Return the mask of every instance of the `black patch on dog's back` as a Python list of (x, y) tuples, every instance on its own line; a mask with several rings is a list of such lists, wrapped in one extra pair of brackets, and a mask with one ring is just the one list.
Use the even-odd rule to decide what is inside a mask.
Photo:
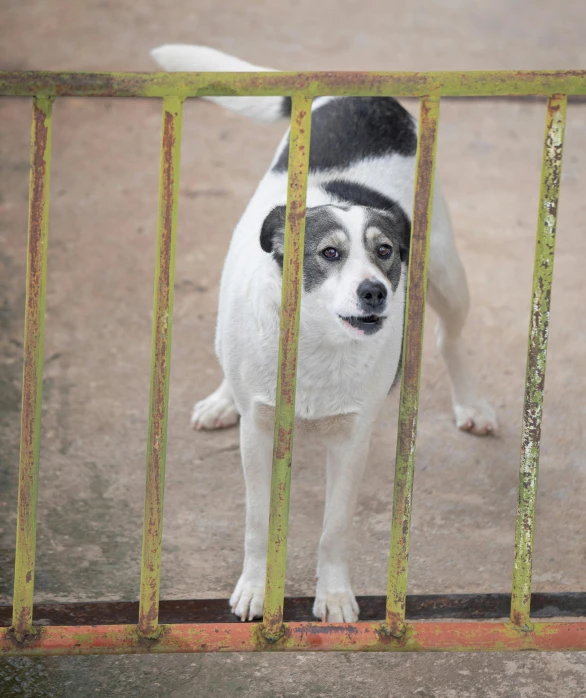
[[(404, 156), (414, 156), (416, 151), (417, 138), (414, 120), (406, 110), (392, 97), (343, 97), (330, 100), (313, 110), (312, 117), (309, 170), (345, 169), (354, 163), (369, 157), (379, 157), (395, 153)], [(289, 148), (287, 143), (272, 170), (276, 171), (287, 171)]]
[(283, 118), (290, 118), (292, 111), (292, 97), (283, 97), (283, 100), (281, 108), (281, 114)]

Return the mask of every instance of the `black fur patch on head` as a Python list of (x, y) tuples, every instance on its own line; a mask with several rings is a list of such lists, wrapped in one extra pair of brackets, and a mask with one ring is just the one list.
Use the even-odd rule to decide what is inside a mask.
[[(320, 256), (321, 249), (325, 244), (326, 238), (339, 231), (344, 239), (349, 239), (342, 223), (326, 205), (307, 209), (306, 216), (303, 278), (304, 282), (304, 290), (308, 292), (316, 288), (332, 273), (339, 269), (344, 260), (342, 255), (337, 263), (328, 261)], [(273, 257), (282, 269), (284, 256), (284, 243), (286, 212), (286, 207), (282, 205), (273, 209), (268, 215), (262, 225), (260, 237), (261, 248), (268, 253), (272, 253)]]
[[(383, 156), (395, 153), (405, 156), (415, 156), (417, 141), (416, 126), (413, 118), (393, 97), (344, 97), (331, 99), (312, 111), (309, 170), (317, 170), (346, 168), (355, 163), (369, 157)], [(276, 171), (287, 171), (289, 147), (287, 143), (272, 170)]]

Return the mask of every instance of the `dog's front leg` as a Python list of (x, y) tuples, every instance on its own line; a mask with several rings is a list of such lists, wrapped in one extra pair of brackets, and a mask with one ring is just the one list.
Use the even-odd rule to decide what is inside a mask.
[(242, 461), (246, 488), (246, 517), (244, 562), (241, 576), (230, 599), (230, 605), (233, 613), (243, 621), (263, 616), (264, 601), (270, 494), (273, 435), (272, 431), (260, 427), (253, 418), (244, 415), (241, 420), (240, 436)]
[(327, 472), (326, 501), (323, 530), (319, 545), (316, 595), (313, 610), (314, 615), (323, 621), (336, 622), (353, 622), (358, 619), (359, 609), (350, 583), (349, 562), (352, 522), (357, 499), (359, 484), (363, 474), (368, 453), (370, 437), (370, 429), (360, 429), (354, 431), (351, 439), (341, 438), (327, 442)]

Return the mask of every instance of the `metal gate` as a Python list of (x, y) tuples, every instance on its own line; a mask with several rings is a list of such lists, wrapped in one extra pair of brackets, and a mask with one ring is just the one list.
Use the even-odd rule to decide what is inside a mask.
[[(21, 439), (13, 611), (0, 630), (0, 652), (5, 655), (42, 655), (92, 653), (312, 650), (417, 651), (428, 650), (586, 650), (586, 621), (531, 622), (533, 541), (543, 397), (557, 215), (567, 97), (586, 94), (586, 71), (393, 73), (183, 73), (168, 74), (0, 72), (0, 96), (33, 96), (33, 109)], [(255, 96), (284, 95), (292, 96), (290, 149), (277, 396), (264, 619), (246, 624), (228, 619), (215, 602), (160, 602), (160, 571), (179, 164), (183, 99), (207, 95)], [(42, 605), (42, 614), (51, 624), (34, 624), (33, 607), (48, 222), (52, 103), (59, 96), (150, 97), (163, 98), (163, 113), (148, 442), (140, 595), (139, 603)], [(294, 417), (297, 355), (312, 98), (324, 95), (420, 97), (420, 114), (397, 447), (386, 612), (377, 598), (366, 604), (373, 619), (350, 623), (303, 622), (303, 600), (284, 599), (284, 588)], [(406, 597), (408, 558), (429, 239), (440, 98), (445, 97), (547, 95), (547, 106), (527, 360), (512, 594)], [(554, 615), (586, 616), (586, 594), (534, 594), (533, 607), (555, 606)]]

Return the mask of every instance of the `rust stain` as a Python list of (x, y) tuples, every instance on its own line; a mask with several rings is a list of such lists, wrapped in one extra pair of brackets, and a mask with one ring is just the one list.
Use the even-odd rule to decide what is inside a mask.
[(153, 323), (153, 347), (151, 377), (151, 394), (145, 506), (145, 521), (143, 531), (143, 551), (139, 621), (139, 632), (152, 639), (158, 631), (158, 610), (160, 590), (160, 560), (161, 552), (167, 411), (171, 332), (173, 265), (177, 194), (176, 174), (178, 170), (179, 158), (181, 108), (179, 99), (168, 99), (163, 105), (158, 235), (155, 304)]
[[(497, 94), (518, 93), (557, 81), (558, 89), (571, 84), (584, 91), (585, 71), (508, 72), (496, 73), (373, 74), (369, 73), (324, 73), (209, 76), (148, 76), (136, 74), (100, 74), (0, 73), (0, 93), (41, 94), (85, 94), (140, 95), (152, 96), (158, 93), (176, 103), (169, 91), (181, 84), (181, 94), (247, 94), (250, 84), (257, 89), (305, 90), (307, 94), (333, 93), (382, 94), (393, 84), (398, 93), (429, 94)], [(50, 131), (50, 99), (36, 98), (34, 109), (26, 319), (23, 385), (21, 460), (15, 584), (15, 621), (12, 638), (38, 643), (31, 629), (35, 523), (38, 456), (38, 417), (42, 344)], [(167, 108), (163, 117), (163, 146), (160, 220), (160, 248), (154, 340), (149, 467), (143, 569), (150, 573), (141, 592), (140, 631), (156, 629), (158, 618), (159, 575), (166, 429), (166, 409), (172, 297), (172, 261), (175, 194), (176, 113)], [(543, 228), (536, 255), (533, 310), (528, 365), (533, 373), (527, 382), (522, 450), (527, 467), (522, 470), (519, 502), (517, 558), (523, 584), (514, 591), (524, 608), (512, 610), (512, 622), (525, 630), (529, 616), (532, 542), (553, 260), (562, 153), (562, 144), (553, 128), (546, 133), (541, 220)], [(393, 518), (398, 556), (394, 562), (397, 575), (406, 580), (420, 362), (426, 277), (425, 241), (429, 224), (437, 117), (432, 114), (437, 105), (424, 96), (421, 105), (421, 130), (410, 269), (409, 320), (405, 329), (404, 375), (399, 434), (396, 499)], [(294, 407), (297, 328), (296, 324), (302, 269), (302, 237), (305, 213), (304, 196), (308, 145), (292, 141), (296, 162), (291, 164), (288, 224), (291, 248), (287, 272), (289, 280), (283, 303), (281, 379), (281, 403), (286, 409)], [(405, 592), (399, 585), (388, 597), (395, 610), (388, 612), (391, 636), (399, 634), (404, 648), (416, 640), (424, 647), (432, 636), (442, 640), (433, 647), (517, 647), (518, 639), (507, 636), (507, 628), (420, 625), (413, 632), (405, 623)], [(364, 624), (339, 626), (312, 624), (283, 626), (283, 602), (273, 604), (265, 619), (271, 626), (272, 643), (306, 643), (305, 648), (336, 649), (390, 640), (384, 631)], [(573, 646), (568, 633), (586, 633), (577, 623), (569, 630), (562, 624), (542, 624), (542, 634), (523, 642), (520, 648), (550, 649)], [(285, 479), (276, 489), (281, 519), (274, 524), (274, 543), (280, 556), (275, 565), (276, 574), (284, 574), (287, 522), (289, 483)], [(293, 415), (284, 416), (278, 430), (275, 457), (290, 475)], [(220, 641), (198, 643), (201, 650), (243, 648), (252, 636), (229, 627)], [(548, 124), (565, 115), (566, 97), (556, 93), (548, 100)], [(298, 103), (293, 115), (298, 137), (309, 141), (309, 127), (304, 127), (309, 112)], [(139, 636), (137, 646), (148, 651), (158, 644)], [(77, 633), (72, 648), (86, 648), (88, 640)], [(124, 626), (111, 626), (108, 637)], [(278, 577), (274, 588), (281, 591)]]
[[(275, 455), (277, 459), (282, 460), (288, 456), (290, 456), (291, 442), (292, 444), (293, 428), (291, 427), (279, 427), (278, 434), (277, 445)], [(287, 461), (289, 468), (291, 465), (291, 458), (288, 457)], [(292, 387), (290, 392), (293, 392)]]
[(45, 98), (35, 98), (33, 102), (28, 234), (23, 376), (18, 503), (14, 588), (13, 623), (17, 637), (23, 638), (32, 626), (33, 585), (36, 541), (36, 519), (40, 432), (40, 412), (42, 396), (42, 381), (46, 262), (49, 190), (50, 144), (52, 100)]
[(0, 629), (0, 651), (4, 656), (25, 655), (40, 655), (199, 652), (228, 651), (338, 651), (343, 650), (392, 651), (507, 651), (530, 650), (565, 651), (586, 649), (586, 622), (564, 622), (536, 623), (530, 632), (506, 623), (477, 621), (417, 622), (410, 623), (400, 638), (389, 636), (377, 621), (347, 624), (286, 623), (278, 637), (265, 637), (260, 623), (181, 624), (160, 626), (158, 636), (152, 639), (141, 637), (133, 625), (61, 626), (46, 627), (20, 643), (11, 629)]
[[(40, 311), (42, 302), (43, 239), (44, 223), (46, 212), (46, 187), (47, 165), (45, 158), (49, 132), (44, 112), (35, 106), (33, 113), (34, 145), (31, 158), (31, 183), (29, 213), (28, 280), (26, 315), (28, 341), (25, 345), (22, 410), (21, 458), (27, 469), (20, 474), (24, 484), (32, 484), (33, 479), (35, 430), (36, 413), (38, 398), (37, 393), (38, 371), (37, 353), (41, 329)], [(30, 488), (22, 487), (20, 491), (20, 505), (29, 509)]]
[(511, 612), (511, 624), (526, 630), (531, 627), (530, 617), (534, 527), (544, 391), (555, 240), (561, 171), (563, 137), (567, 99), (562, 95), (553, 95), (548, 99), (541, 178), (541, 185), (535, 253), (524, 401), (520, 467)]
[(396, 636), (404, 631), (409, 544), (417, 421), (427, 279), (427, 266), (428, 246), (432, 207), (435, 157), (439, 109), (439, 102), (426, 97), (421, 102), (412, 231), (409, 258), (408, 282), (403, 349), (403, 362), (396, 458), (391, 537), (391, 547), (387, 601), (387, 623), (392, 635)]
[(62, 96), (165, 97), (180, 95), (184, 98), (206, 95), (226, 96), (275, 95), (300, 96), (341, 95), (387, 95), (420, 97), (431, 93), (440, 96), (543, 95), (561, 91), (567, 94), (585, 95), (586, 70), (561, 70), (557, 71), (479, 71), (401, 72), (397, 73), (354, 71), (349, 72), (245, 73), (123, 73), (101, 72), (86, 73), (37, 71), (8, 71), (0, 73), (0, 94), (19, 96), (46, 95)]
[(283, 608), (290, 487), (295, 410), (296, 375), (300, 308), (302, 283), (306, 202), (306, 192), (311, 116), (311, 98), (293, 98), (289, 150), (289, 173), (285, 231), (285, 249), (283, 266), (277, 390), (269, 530), (263, 634), (266, 641), (273, 642), (283, 634)]
[(523, 615), (520, 611), (514, 610), (512, 614), (512, 621), (515, 626), (521, 627), (524, 623), (524, 619)]

